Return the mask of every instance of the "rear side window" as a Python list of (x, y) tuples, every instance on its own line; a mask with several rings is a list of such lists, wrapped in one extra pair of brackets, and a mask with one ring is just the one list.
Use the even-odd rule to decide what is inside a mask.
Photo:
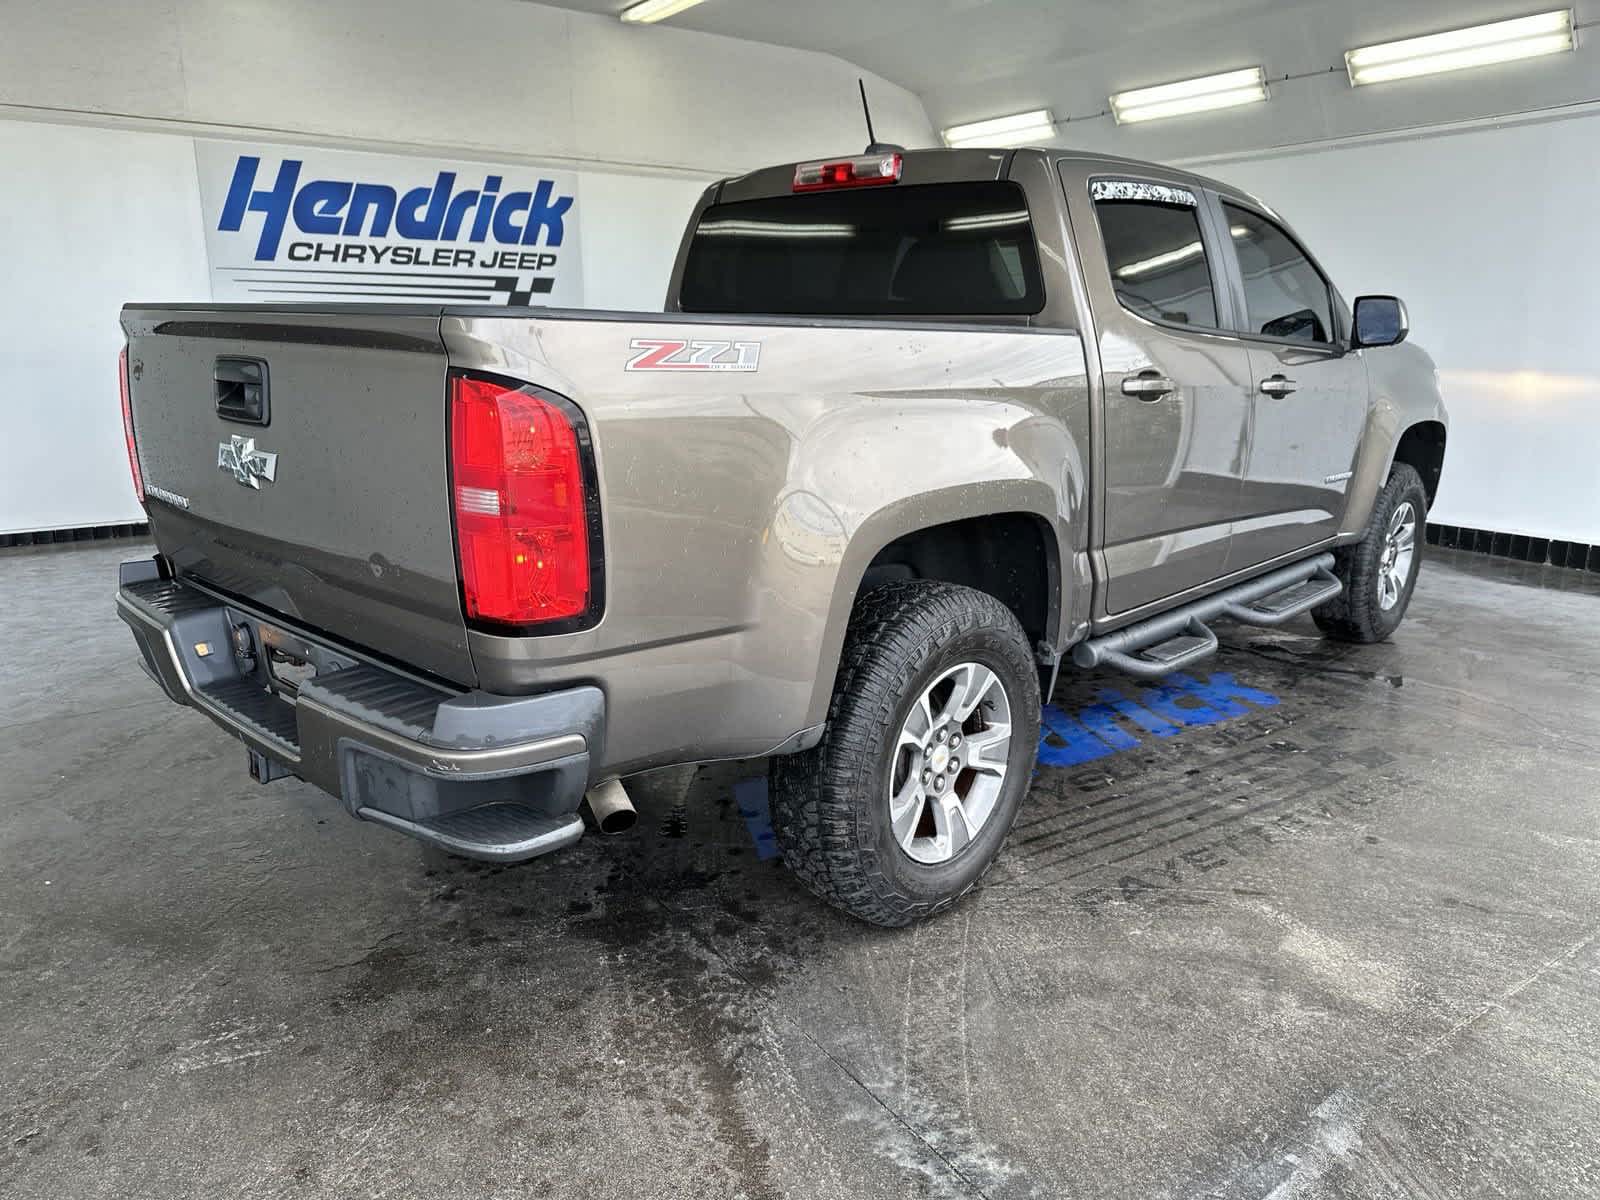
[(1040, 312), (1044, 298), (1035, 243), (1022, 190), (1012, 182), (987, 182), (856, 189), (780, 197), (711, 206), (702, 214), (688, 252), (678, 299), (687, 312), (854, 316), (1021, 316)]
[(1214, 329), (1218, 324), (1214, 279), (1201, 234), (1198, 211), (1191, 194), (1179, 189), (1150, 187), (1143, 189), (1151, 198), (1120, 198), (1122, 193), (1140, 194), (1138, 187), (1128, 185), (1096, 187), (1095, 207), (1103, 238), (1115, 294), (1124, 308), (1151, 320)]
[(1333, 341), (1333, 323), (1329, 284), (1289, 236), (1275, 224), (1253, 212), (1224, 202), (1223, 207), (1238, 260), (1244, 288), (1248, 331), (1269, 336), (1324, 343)]

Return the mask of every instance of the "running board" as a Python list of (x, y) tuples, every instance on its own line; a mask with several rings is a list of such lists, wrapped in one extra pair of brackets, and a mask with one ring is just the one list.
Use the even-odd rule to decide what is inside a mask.
[(1217, 638), (1205, 622), (1224, 616), (1250, 625), (1278, 626), (1337, 597), (1343, 586), (1332, 573), (1334, 555), (1323, 554), (1245, 582), (1115, 632), (1078, 643), (1071, 652), (1075, 665), (1086, 669), (1106, 665), (1139, 677), (1154, 678), (1176, 671), (1213, 654), (1218, 648)]

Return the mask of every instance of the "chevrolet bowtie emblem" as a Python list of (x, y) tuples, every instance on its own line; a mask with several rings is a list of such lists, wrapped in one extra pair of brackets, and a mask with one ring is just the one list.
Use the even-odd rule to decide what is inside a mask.
[(239, 484), (258, 490), (262, 480), (272, 483), (275, 479), (277, 454), (257, 450), (253, 438), (234, 435), (230, 440), (219, 444), (217, 464), (219, 468), (230, 471)]

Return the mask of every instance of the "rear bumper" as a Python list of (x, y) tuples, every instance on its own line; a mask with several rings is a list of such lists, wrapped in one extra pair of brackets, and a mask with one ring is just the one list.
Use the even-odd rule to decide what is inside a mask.
[[(252, 774), (263, 781), (292, 774), (340, 798), (351, 813), (464, 856), (504, 862), (520, 861), (570, 845), (583, 834), (578, 808), (599, 755), (604, 728), (604, 697), (598, 688), (584, 686), (525, 698), (449, 692), (262, 621), (183, 581), (162, 578), (154, 559), (122, 564), (117, 601), (118, 614), (131, 628), (148, 672), (172, 700), (199, 710), (250, 748)], [(264, 646), (291, 643), (318, 668), (293, 691), (272, 680)], [(235, 653), (238, 630), (245, 630), (246, 654)]]

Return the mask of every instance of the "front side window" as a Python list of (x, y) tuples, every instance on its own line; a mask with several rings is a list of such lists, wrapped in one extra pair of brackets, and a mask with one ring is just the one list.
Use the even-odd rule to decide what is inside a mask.
[(1207, 258), (1194, 197), (1184, 189), (1097, 182), (1093, 194), (1115, 294), (1124, 308), (1151, 320), (1210, 329), (1218, 326), (1213, 274)]
[(1288, 235), (1274, 223), (1249, 210), (1224, 202), (1223, 208), (1238, 260), (1244, 288), (1248, 332), (1274, 337), (1330, 344), (1334, 339), (1331, 294), (1327, 281)]

